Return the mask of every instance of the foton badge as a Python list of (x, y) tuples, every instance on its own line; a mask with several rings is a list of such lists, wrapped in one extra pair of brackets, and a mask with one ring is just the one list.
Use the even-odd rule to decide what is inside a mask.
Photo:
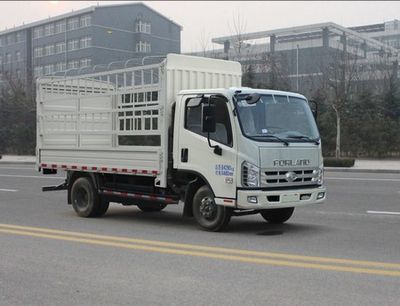
[(274, 160), (273, 162), (274, 166), (278, 166), (282, 167), (289, 166), (306, 166), (310, 164), (310, 160), (304, 159), (298, 159), (296, 160)]

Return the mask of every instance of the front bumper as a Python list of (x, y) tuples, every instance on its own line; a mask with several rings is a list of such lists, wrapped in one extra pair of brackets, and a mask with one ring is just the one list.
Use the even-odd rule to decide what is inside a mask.
[(238, 190), (237, 203), (237, 208), (242, 209), (269, 209), (278, 208), (295, 207), (325, 202), (326, 196), (326, 188), (323, 186), (319, 187), (292, 190), (276, 190), (272, 191), (254, 190)]

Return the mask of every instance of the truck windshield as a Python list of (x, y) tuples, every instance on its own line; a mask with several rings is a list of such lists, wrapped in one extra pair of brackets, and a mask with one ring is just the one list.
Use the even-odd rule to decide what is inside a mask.
[(244, 135), (258, 141), (278, 141), (286, 143), (289, 142), (311, 142), (318, 143), (319, 139), (319, 135), (317, 127), (311, 111), (306, 100), (297, 97), (278, 95), (261, 95), (260, 100), (254, 104), (248, 104), (243, 96), (238, 96), (236, 106), (241, 128)]

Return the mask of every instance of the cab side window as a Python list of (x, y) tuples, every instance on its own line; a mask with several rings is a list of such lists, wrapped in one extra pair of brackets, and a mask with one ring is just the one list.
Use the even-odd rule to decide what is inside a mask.
[[(231, 147), (233, 143), (232, 138), (232, 131), (227, 104), (227, 100), (222, 97), (213, 97), (210, 102), (210, 103), (215, 105), (216, 125), (216, 130), (214, 133), (210, 133), (210, 139)], [(190, 98), (186, 101), (185, 114), (185, 129), (186, 129), (202, 136), (207, 137), (207, 133), (203, 133), (201, 130), (201, 125), (202, 103), (194, 107), (189, 107), (188, 105), (191, 99)]]

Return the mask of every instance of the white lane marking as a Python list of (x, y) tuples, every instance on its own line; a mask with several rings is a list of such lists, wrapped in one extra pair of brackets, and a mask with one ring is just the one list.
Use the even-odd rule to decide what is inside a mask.
[(367, 213), (372, 214), (377, 214), (392, 215), (400, 215), (400, 212), (396, 212), (382, 211), (367, 211)]
[(12, 192), (16, 192), (19, 190), (11, 189), (0, 189), (0, 191)]
[(10, 175), (0, 174), (0, 177), (7, 177), (24, 178), (31, 178), (48, 179), (65, 179), (65, 177), (58, 177), (60, 176), (56, 177), (42, 176), (33, 176), (17, 175)]
[(396, 182), (400, 182), (400, 179), (393, 179), (375, 178), (351, 178), (333, 177), (325, 177), (324, 179), (330, 180), (328, 179), (337, 180), (347, 180), (364, 181), (387, 181)]
[(390, 217), (390, 216), (394, 217), (400, 215), (400, 212), (387, 212), (384, 214), (381, 212), (375, 212), (369, 213), (369, 211), (365, 212), (366, 213), (356, 212), (350, 212), (320, 211), (314, 211), (313, 214), (315, 214), (327, 216), (335, 216), (346, 217), (365, 218), (365, 217), (376, 218), (380, 213), (382, 218), (383, 217)]

